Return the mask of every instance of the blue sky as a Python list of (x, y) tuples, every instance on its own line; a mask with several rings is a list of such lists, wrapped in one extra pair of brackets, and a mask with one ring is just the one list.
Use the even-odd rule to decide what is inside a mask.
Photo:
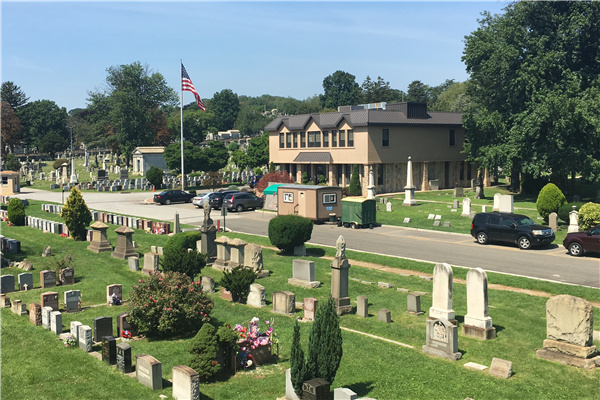
[[(477, 20), (485, 10), (499, 14), (509, 2), (343, 2), (21, 2), (1, 1), (1, 81), (14, 81), (31, 100), (49, 99), (68, 110), (87, 106), (88, 92), (103, 89), (108, 67), (139, 61), (164, 76), (168, 84), (180, 93), (180, 58), (184, 64), (197, 90), (204, 99), (224, 89), (230, 89), (239, 95), (258, 96), (265, 94), (294, 97), (301, 100), (323, 92), (322, 80), (339, 69), (355, 75), (357, 83), (362, 84), (367, 75), (374, 79), (381, 75), (395, 89), (406, 90), (409, 83), (417, 79), (429, 85), (437, 85), (448, 79), (463, 81), (468, 78), (461, 58), (464, 45), (463, 39), (478, 27)], [(185, 92), (184, 104), (193, 102), (193, 94)]]

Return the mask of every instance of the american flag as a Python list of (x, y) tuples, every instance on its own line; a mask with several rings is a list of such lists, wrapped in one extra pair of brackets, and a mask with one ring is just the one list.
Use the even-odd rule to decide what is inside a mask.
[(192, 82), (183, 64), (181, 64), (182, 72), (182, 90), (185, 91), (189, 91), (193, 93), (197, 102), (198, 107), (202, 110), (205, 111), (205, 106), (201, 99)]

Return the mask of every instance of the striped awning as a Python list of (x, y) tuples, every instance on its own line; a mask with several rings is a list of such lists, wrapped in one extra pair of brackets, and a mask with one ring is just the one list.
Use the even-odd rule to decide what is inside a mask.
[(296, 157), (293, 162), (298, 163), (332, 163), (332, 157), (330, 152), (300, 152)]

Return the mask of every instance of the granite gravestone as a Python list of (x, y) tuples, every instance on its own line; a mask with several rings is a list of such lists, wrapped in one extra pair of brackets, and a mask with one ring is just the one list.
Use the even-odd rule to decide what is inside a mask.
[(153, 357), (144, 354), (136, 356), (136, 377), (140, 383), (154, 390), (160, 390), (163, 388), (162, 381), (162, 366), (160, 362)]
[(295, 297), (294, 293), (287, 291), (278, 291), (273, 293), (273, 312), (286, 315), (291, 315), (295, 313)]
[(111, 365), (116, 364), (116, 357), (117, 353), (116, 346), (116, 339), (111, 336), (104, 336), (102, 339), (102, 360), (107, 363)]
[(111, 284), (113, 285), (108, 285), (106, 288), (106, 297), (107, 305), (114, 305), (113, 302), (113, 295), (116, 296), (117, 301), (122, 301), (123, 296), (122, 295), (122, 285), (120, 284)]
[(389, 309), (382, 309), (378, 310), (378, 320), (382, 322), (389, 323), (391, 323), (391, 313)]
[(458, 327), (445, 319), (432, 318), (427, 320), (426, 337), (426, 345), (422, 346), (422, 351), (426, 353), (434, 356), (446, 358), (452, 360), (458, 360), (462, 358), (462, 354), (458, 350)]
[(127, 319), (129, 315), (128, 313), (122, 313), (117, 315), (117, 337), (121, 337), (123, 331), (128, 331), (134, 337), (137, 333), (133, 328), (127, 320)]
[(81, 325), (78, 327), (79, 347), (87, 352), (91, 352), (93, 344), (92, 335), (92, 329), (87, 325)]
[(60, 277), (60, 281), (62, 285), (70, 285), (75, 284), (74, 271), (72, 268), (62, 268), (59, 275)]
[(316, 288), (320, 286), (321, 282), (315, 280), (315, 265), (314, 261), (310, 261), (301, 259), (293, 259), (293, 278), (288, 279), (288, 283), (292, 285), (307, 288), (307, 289)]
[(414, 294), (415, 293), (410, 293), (408, 294), (407, 295), (407, 312), (408, 314), (420, 316), (418, 315), (423, 315), (424, 313), (421, 309), (420, 295)]
[(66, 311), (72, 312), (73, 311), (78, 311), (80, 308), (81, 294), (80, 290), (70, 290), (64, 292), (64, 297), (65, 307)]
[(128, 258), (128, 262), (129, 270), (132, 271), (139, 271), (139, 258), (137, 257), (130, 257)]
[(42, 320), (42, 327), (49, 330), (50, 328), (50, 315), (53, 311), (52, 307), (46, 307), (42, 306), (41, 314)]
[(29, 316), (30, 322), (36, 325), (41, 325), (42, 323), (42, 308), (40, 304), (36, 303), (30, 303), (29, 306)]
[(215, 289), (215, 283), (214, 278), (213, 278), (209, 276), (202, 276), (201, 282), (202, 286), (202, 291), (211, 294), (209, 293), (214, 293)]
[(367, 318), (368, 316), (368, 298), (365, 296), (358, 296), (357, 301), (357, 316), (361, 317), (362, 318)]
[(41, 287), (44, 288), (55, 287), (56, 285), (56, 273), (55, 271), (43, 270), (45, 271), (40, 271), (40, 279)]
[(94, 319), (94, 342), (101, 342), (104, 336), (113, 336), (112, 317), (108, 316), (103, 317), (99, 317)]
[(266, 306), (266, 297), (265, 290), (264, 286), (254, 283), (250, 285), (250, 291), (247, 298), (247, 305), (260, 308)]
[(50, 330), (57, 335), (61, 334), (62, 332), (62, 314), (58, 311), (52, 311), (50, 314)]
[(71, 336), (77, 340), (78, 343), (79, 341), (79, 326), (80, 326), (84, 325), (79, 321), (72, 321), (70, 325), (70, 332)]
[(318, 305), (318, 300), (315, 298), (305, 298), (304, 301), (304, 320), (313, 321), (314, 321), (316, 312)]
[(121, 343), (116, 346), (116, 360), (117, 366), (120, 371), (124, 373), (132, 373), (132, 363), (131, 346), (126, 343)]
[(108, 251), (112, 251), (112, 247), (109, 242), (107, 238), (107, 233), (108, 225), (107, 225), (100, 221), (96, 221), (95, 223), (89, 226), (93, 229), (92, 240), (87, 248), (92, 251), (99, 253)]
[(25, 291), (33, 289), (33, 274), (31, 273), (22, 273), (18, 275), (18, 278), (19, 290), (25, 290)]
[(0, 292), (3, 293), (7, 293), (14, 292), (15, 290), (15, 280), (14, 275), (3, 275), (1, 276), (0, 277)]
[(46, 292), (41, 294), (41, 306), (44, 307), (51, 307), (53, 311), (58, 311), (59, 307), (58, 294), (57, 292)]

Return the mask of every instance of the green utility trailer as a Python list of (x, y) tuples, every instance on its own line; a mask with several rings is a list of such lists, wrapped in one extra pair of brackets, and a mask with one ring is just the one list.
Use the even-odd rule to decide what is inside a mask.
[(373, 199), (369, 199), (361, 197), (347, 197), (342, 199), (341, 203), (342, 205), (342, 218), (341, 216), (340, 224), (347, 228), (349, 227), (354, 228), (368, 228), (372, 229), (376, 222), (376, 201)]

